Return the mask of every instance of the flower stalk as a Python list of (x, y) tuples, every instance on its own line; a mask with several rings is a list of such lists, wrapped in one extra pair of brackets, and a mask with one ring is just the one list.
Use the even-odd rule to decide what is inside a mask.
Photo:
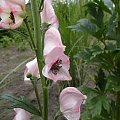
[(37, 100), (40, 112), (41, 113), (42, 113), (42, 109), (40, 99), (38, 91), (37, 84), (36, 85), (37, 80), (35, 79), (36, 80), (32, 79), (31, 80), (31, 81), (35, 91), (35, 93)]
[(27, 18), (25, 18), (24, 21), (25, 24), (29, 34), (31, 40), (32, 46), (34, 49), (35, 51), (36, 49), (36, 48), (32, 34), (29, 26)]
[(43, 116), (43, 120), (48, 120), (48, 87), (44, 87), (43, 90), (43, 94), (44, 102), (44, 106), (43, 111), (44, 109)]
[(37, 49), (36, 50), (36, 55), (38, 63), (38, 65), (41, 77), (40, 79), (42, 84), (43, 96), (43, 113), (42, 115), (44, 116), (42, 116), (44, 120), (48, 120), (48, 89), (46, 88), (45, 79), (42, 75), (42, 71), (41, 70), (43, 67), (43, 59), (42, 50), (43, 52), (42, 47), (43, 46), (42, 43), (43, 45), (42, 40), (42, 33), (40, 29), (40, 22), (39, 9), (37, 5), (37, 0), (31, 0), (32, 18), (33, 17), (34, 33), (34, 37), (36, 44)]

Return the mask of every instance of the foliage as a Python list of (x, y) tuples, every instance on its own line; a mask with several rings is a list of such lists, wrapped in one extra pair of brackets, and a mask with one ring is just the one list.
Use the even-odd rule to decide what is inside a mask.
[[(79, 87), (79, 89), (83, 91), (87, 94), (88, 98), (87, 103), (86, 110), (82, 115), (82, 119), (85, 120), (113, 120), (113, 119), (117, 120), (119, 119), (119, 115), (117, 111), (118, 110), (119, 110), (118, 104), (120, 93), (120, 83), (119, 78), (120, 80), (120, 75), (118, 74), (120, 70), (119, 64), (120, 58), (120, 48), (119, 50), (120, 42), (120, 28), (119, 19), (120, 15), (119, 10), (119, 1), (113, 1), (115, 0), (110, 1), (116, 6), (114, 8), (110, 9), (110, 7), (105, 5), (103, 1), (101, 0), (94, 0), (85, 4), (86, 11), (88, 12), (88, 16), (89, 17), (80, 19), (77, 23), (77, 25), (70, 26), (69, 29), (70, 27), (73, 31), (84, 32), (88, 33), (91, 35), (96, 39), (97, 43), (95, 46), (95, 44), (78, 52), (74, 57), (78, 59), (83, 61), (84, 65), (89, 65), (93, 66), (96, 70), (96, 74), (93, 79), (94, 83), (94, 87), (90, 87), (90, 86), (85, 84)], [(106, 17), (107, 14), (107, 19)]]

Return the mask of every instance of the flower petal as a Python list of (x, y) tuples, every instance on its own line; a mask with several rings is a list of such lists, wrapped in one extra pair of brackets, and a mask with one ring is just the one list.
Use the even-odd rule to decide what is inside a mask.
[(19, 108), (14, 108), (14, 109), (16, 113), (16, 115), (13, 120), (30, 120), (30, 113), (29, 113), (23, 109)]
[(64, 53), (63, 52), (63, 48), (59, 47), (56, 47), (52, 49), (49, 53), (49, 55), (48, 53), (45, 57), (44, 55), (45, 60), (45, 64), (49, 64), (51, 61), (55, 61), (53, 62), (58, 61), (56, 60), (60, 57), (58, 56), (62, 56)]
[(80, 118), (80, 107), (84, 99), (86, 99), (86, 96), (82, 94), (79, 90), (73, 87), (68, 87), (64, 89), (63, 89), (61, 93), (60, 94), (59, 100), (60, 102), (60, 110), (63, 114), (68, 120), (79, 120)]
[(61, 37), (59, 32), (56, 28), (52, 27), (51, 27), (46, 31), (44, 41), (44, 51), (43, 52), (44, 56), (45, 56), (51, 52), (55, 47), (60, 47), (64, 50), (61, 51), (65, 51), (65, 47), (62, 43)]
[[(13, 8), (18, 8), (19, 11), (19, 8), (23, 9), (21, 10), (25, 10), (25, 0), (5, 0), (5, 2), (9, 5), (11, 9)], [(16, 10), (17, 10), (17, 9), (16, 9)]]
[(55, 14), (55, 12), (53, 8), (51, 0), (44, 0), (44, 7), (41, 13), (41, 19), (42, 23), (52, 24), (54, 27), (58, 28), (58, 20)]

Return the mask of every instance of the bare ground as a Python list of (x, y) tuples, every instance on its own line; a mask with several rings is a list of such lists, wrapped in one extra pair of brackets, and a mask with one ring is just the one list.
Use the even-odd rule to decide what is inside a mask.
[[(19, 66), (16, 71), (15, 69), (13, 73), (12, 71), (12, 75), (11, 73), (8, 78), (7, 77), (1, 86), (0, 84), (0, 94), (9, 93), (16, 96), (25, 96), (25, 98), (29, 99), (32, 103), (36, 104), (36, 101), (34, 93), (33, 88), (31, 85), (27, 85), (24, 83), (23, 76), (25, 67), (25, 63), (22, 65), (20, 66), (20, 64), (27, 59), (28, 59), (35, 56), (34, 55), (32, 51), (30, 50), (29, 49), (21, 52), (19, 51), (17, 51), (16, 47), (12, 47), (8, 48), (0, 48), (0, 81), (15, 68), (19, 65), (20, 67)], [(56, 85), (54, 85), (50, 88), (49, 93), (49, 120), (53, 120), (53, 118), (54, 114), (58, 111), (56, 110), (59, 109), (58, 98), (59, 94), (58, 90), (58, 86)], [(7, 101), (2, 99), (1, 101), (0, 99), (0, 120), (12, 120), (15, 114), (16, 113), (12, 110), (6, 108), (11, 104)], [(30, 119), (33, 120), (39, 120), (39, 118), (34, 116)], [(65, 120), (65, 119), (61, 117), (59, 120)], [(39, 91), (41, 95), (41, 87)]]

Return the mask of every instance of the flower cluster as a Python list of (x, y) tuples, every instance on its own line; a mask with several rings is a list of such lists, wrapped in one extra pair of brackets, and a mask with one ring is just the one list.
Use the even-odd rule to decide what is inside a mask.
[[(65, 47), (62, 42), (60, 33), (58, 29), (59, 26), (57, 17), (52, 6), (52, 1), (50, 0), (44, 0), (44, 7), (41, 13), (40, 12), (42, 24), (44, 24), (48, 26), (47, 30), (45, 31), (44, 38), (44, 45), (43, 54), (45, 62), (45, 65), (42, 71), (42, 73), (45, 77), (50, 79), (56, 82), (59, 80), (71, 80), (71, 75), (70, 77), (69, 70), (70, 64), (69, 57), (64, 54), (65, 50)], [(86, 98), (87, 97), (80, 92), (80, 91), (73, 87), (68, 87), (62, 90), (64, 91), (61, 92), (59, 100), (60, 104), (60, 110), (63, 114), (68, 120), (79, 120), (80, 118), (80, 107), (83, 102)], [(34, 76), (36, 77), (40, 77), (38, 68), (37, 61), (35, 58), (34, 60), (26, 64), (25, 79), (26, 80), (30, 80), (26, 78), (27, 74), (30, 73)]]
[(48, 78), (54, 81), (55, 82), (59, 80), (71, 80), (71, 77), (69, 73), (69, 66), (70, 64), (69, 57), (64, 54), (65, 48), (65, 47), (62, 43), (61, 36), (58, 30), (58, 20), (55, 14), (54, 10), (52, 6), (51, 0), (44, 0), (44, 7), (42, 12), (41, 13), (41, 17), (42, 23), (50, 24), (49, 25), (48, 29), (45, 33), (44, 42), (44, 49), (43, 54), (45, 61), (45, 65), (42, 71), (43, 75)]
[[(40, 12), (41, 18), (41, 20), (43, 24), (48, 24), (49, 26), (46, 32), (45, 31), (44, 42), (44, 47), (43, 54), (45, 61), (45, 65), (42, 71), (42, 73), (45, 77), (50, 79), (54, 81), (55, 82), (59, 80), (71, 80), (71, 77), (69, 73), (69, 68), (70, 64), (69, 57), (64, 54), (65, 48), (65, 47), (62, 43), (61, 36), (58, 30), (58, 20), (56, 15), (55, 14), (54, 10), (52, 6), (51, 0), (44, 0), (44, 7), (41, 13)], [(34, 74), (34, 70), (38, 71), (38, 70), (37, 61), (32, 60), (34, 61), (28, 62), (30, 63), (26, 65), (25, 75), (25, 79), (26, 81), (26, 76), (29, 71), (33, 76), (38, 77), (38, 74)], [(36, 72), (38, 73), (40, 72)], [(30, 69), (32, 70), (29, 70)]]
[[(65, 47), (62, 42), (61, 37), (59, 30), (58, 31), (59, 25), (58, 20), (52, 5), (52, 0), (44, 0), (44, 3), (42, 12), (40, 13), (42, 24), (46, 24), (47, 28), (44, 35), (44, 43), (43, 56), (45, 61), (45, 65), (43, 69), (42, 70), (42, 74), (47, 78), (56, 82), (59, 80), (70, 80), (72, 79), (69, 73), (70, 63), (69, 58), (68, 56), (64, 54), (65, 50)], [(24, 18), (25, 8), (25, 3), (28, 3), (29, 0), (0, 0), (0, 28), (7, 29), (14, 29), (18, 27), (22, 24)], [(79, 120), (80, 118), (80, 107), (83, 102), (87, 97), (84, 95), (77, 89), (73, 87), (68, 87), (64, 89), (63, 90), (60, 94), (59, 100), (60, 104), (60, 110), (63, 114), (68, 120)], [(40, 74), (38, 66), (37, 60), (35, 57), (35, 59), (31, 61), (26, 64), (26, 68), (24, 74), (24, 81), (30, 83), (31, 83), (30, 79), (31, 77), (35, 77), (40, 78)], [(20, 108), (15, 108), (16, 115), (13, 120), (30, 120), (30, 113)]]

